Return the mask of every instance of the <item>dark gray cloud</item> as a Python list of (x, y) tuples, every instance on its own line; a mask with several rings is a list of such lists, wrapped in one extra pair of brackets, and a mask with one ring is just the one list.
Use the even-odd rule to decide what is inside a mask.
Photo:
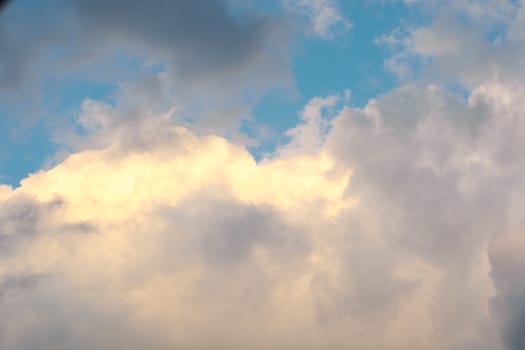
[(30, 244), (39, 238), (46, 235), (81, 235), (95, 233), (99, 232), (96, 226), (88, 222), (68, 222), (55, 226), (49, 224), (50, 218), (63, 208), (64, 203), (60, 198), (47, 202), (40, 202), (30, 196), (18, 195), (11, 198), (0, 203), (0, 255), (7, 257), (15, 257), (26, 244)]
[(495, 296), (491, 301), (491, 306), (495, 315), (501, 326), (502, 330), (502, 337), (506, 350), (519, 350), (525, 348), (525, 275), (524, 271), (525, 265), (523, 250), (525, 248), (524, 229), (523, 224), (518, 226), (507, 228), (499, 232), (492, 240), (489, 247), (489, 255), (492, 267), (491, 274), (497, 292)]
[(99, 232), (96, 226), (88, 222), (81, 222), (77, 223), (72, 223), (64, 224), (62, 227), (62, 231), (67, 233), (74, 234), (88, 234), (97, 233)]
[(169, 58), (167, 63), (174, 63), (174, 68), (178, 74), (192, 79), (218, 73), (233, 72), (248, 63), (263, 47), (264, 41), (270, 31), (280, 24), (275, 18), (259, 16), (236, 18), (230, 14), (224, 1), (208, 1), (204, 0), (188, 1), (179, 1), (155, 0), (146, 2), (138, 0), (126, 1), (86, 1), (78, 0), (73, 2), (75, 12), (79, 21), (78, 25), (98, 41), (107, 41), (112, 44), (122, 46), (138, 44), (146, 49), (145, 56), (152, 53)]
[(47, 4), (22, 0), (11, 4), (5, 11), (0, 19), (0, 92), (6, 93), (14, 90), (18, 93), (33, 89), (31, 85), (39, 80), (45, 72), (39, 71), (46, 60), (57, 47), (64, 48), (71, 44), (71, 33), (66, 30), (66, 14), (57, 10), (58, 1), (52, 1)]
[[(230, 12), (226, 1), (169, 1), (161, 0), (147, 1), (67, 1), (57, 0), (44, 4), (21, 0), (8, 9), (0, 22), (0, 89), (9, 108), (9, 97), (16, 89), (18, 97), (23, 92), (36, 105), (46, 80), (78, 75), (85, 79), (114, 83), (119, 83), (131, 80), (141, 74), (154, 75), (145, 64), (133, 65), (132, 61), (149, 62), (161, 69), (167, 68), (168, 89), (174, 89), (178, 102), (183, 101), (187, 104), (203, 103), (203, 95), (218, 104), (240, 104), (240, 94), (249, 90), (256, 95), (273, 84), (286, 82), (288, 75), (289, 42), (292, 33), (284, 15), (245, 13), (235, 15)], [(131, 65), (129, 70), (121, 68), (127, 65)]]
[(9, 0), (1, 0), (0, 3), (0, 11), (4, 10), (7, 5), (9, 4)]
[(202, 257), (203, 262), (213, 267), (228, 268), (248, 263), (253, 257), (257, 249), (265, 250), (276, 260), (290, 263), (297, 258), (304, 257), (308, 254), (310, 246), (307, 237), (302, 236), (297, 229), (287, 224), (279, 212), (270, 207), (245, 205), (232, 201), (222, 201), (211, 199), (202, 198), (198, 201), (186, 201), (174, 208), (166, 208), (159, 210), (159, 214), (168, 224), (174, 232), (168, 232), (167, 235), (174, 235), (174, 238), (186, 237), (189, 246), (196, 256)]
[(266, 35), (278, 25), (278, 19), (267, 16), (251, 16), (236, 18), (230, 14), (224, 1), (172, 1), (156, 0), (147, 2), (141, 1), (81, 1), (65, 2), (56, 0), (46, 5), (21, 1), (14, 9), (10, 9), (2, 23), (0, 42), (4, 45), (2, 52), (3, 73), (8, 75), (3, 81), (4, 88), (8, 76), (12, 80), (22, 79), (28, 64), (40, 58), (39, 55), (49, 55), (53, 49), (58, 49), (67, 54), (81, 53), (86, 54), (90, 50), (88, 57), (98, 56), (102, 53), (108, 53), (108, 45), (113, 45), (113, 49), (124, 50), (130, 46), (138, 51), (137, 55), (168, 57), (172, 61), (176, 61), (181, 74), (195, 75), (215, 73), (219, 71), (236, 70), (260, 50)]
[(7, 294), (16, 294), (28, 290), (35, 288), (40, 281), (46, 276), (38, 274), (26, 274), (24, 275), (10, 275), (3, 279), (0, 283), (0, 304), (2, 301), (2, 297)]
[(42, 233), (42, 222), (47, 214), (55, 208), (62, 204), (60, 200), (49, 203), (41, 204), (29, 197), (23, 196), (16, 196), (0, 204), (0, 253), (7, 254), (11, 254), (16, 253), (16, 248), (25, 241), (30, 241)]

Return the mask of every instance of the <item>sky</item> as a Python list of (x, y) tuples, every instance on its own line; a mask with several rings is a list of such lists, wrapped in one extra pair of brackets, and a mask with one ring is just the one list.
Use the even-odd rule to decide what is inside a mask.
[(525, 4), (518, 0), (255, 0), (11, 0), (0, 12), (0, 350), (141, 350), (146, 349), (245, 350), (525, 350), (525, 132)]

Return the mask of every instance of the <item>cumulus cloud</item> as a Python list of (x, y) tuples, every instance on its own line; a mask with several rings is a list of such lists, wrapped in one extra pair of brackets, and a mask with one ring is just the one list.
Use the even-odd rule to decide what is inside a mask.
[[(340, 162), (346, 162), (353, 170), (351, 194), (361, 198), (360, 204), (378, 218), (379, 231), (384, 233), (390, 247), (396, 246), (407, 254), (415, 254), (425, 266), (421, 275), (428, 282), (433, 271), (439, 271), (432, 301), (437, 308), (428, 313), (433, 335), (442, 340), (441, 348), (463, 349), (478, 348), (501, 348), (497, 343), (498, 337), (492, 331), (497, 328), (493, 316), (503, 325), (502, 337), (505, 349), (521, 349), (522, 311), (513, 305), (521, 300), (518, 276), (504, 271), (511, 267), (503, 263), (513, 255), (505, 255), (505, 243), (499, 244), (501, 251), (491, 247), (491, 264), (487, 260), (487, 247), (508, 239), (498, 237), (522, 221), (520, 193), (523, 189), (520, 178), (523, 171), (523, 157), (514, 151), (522, 147), (524, 129), (519, 126), (524, 106), (521, 100), (523, 85), (519, 83), (491, 81), (477, 87), (466, 102), (438, 87), (408, 86), (398, 89), (371, 103), (363, 110), (346, 109), (334, 122), (333, 131), (327, 142), (332, 145)], [(487, 278), (490, 270), (497, 290)], [(507, 292), (514, 296), (511, 306)], [(490, 301), (495, 307), (487, 308)], [(370, 200), (365, 207), (365, 198)], [(519, 269), (517, 262), (513, 269)]]
[(0, 187), (1, 266), (0, 271), (0, 347), (17, 350), (37, 345), (43, 349), (68, 348), (84, 349), (203, 348), (364, 348), (517, 349), (521, 347), (522, 311), (520, 235), (524, 164), (522, 153), (525, 130), (519, 123), (525, 110), (521, 97), (525, 88), (518, 82), (493, 80), (477, 87), (466, 100), (439, 87), (414, 84), (400, 87), (358, 109), (346, 106), (344, 95), (313, 99), (304, 109), (303, 122), (290, 132), (291, 141), (272, 157), (256, 162), (246, 150), (218, 136), (197, 136), (170, 121), (158, 124), (163, 117), (141, 119), (140, 134), (115, 132), (100, 115), (118, 107), (95, 105), (85, 109), (83, 120), (94, 124), (93, 138), (100, 132), (99, 150), (81, 150), (51, 169), (30, 176), (16, 189)]
[[(525, 129), (523, 125), (525, 87), (519, 77), (522, 10), (514, 17), (515, 3), (474, 1), (427, 2), (438, 14), (427, 26), (401, 30), (379, 41), (397, 47), (392, 67), (409, 72), (402, 64), (415, 57), (429, 59), (427, 72), (459, 77), (459, 83), (472, 87), (467, 97), (423, 81), (405, 84), (357, 109), (348, 105), (350, 92), (313, 98), (300, 113), (300, 124), (288, 131), (289, 142), (259, 162), (240, 145), (212, 133), (228, 118), (246, 110), (229, 100), (231, 90), (220, 87), (227, 82), (244, 92), (243, 84), (261, 78), (261, 86), (281, 79), (273, 68), (285, 58), (273, 53), (287, 42), (281, 16), (232, 14), (224, 2), (185, 1), (111, 2), (75, 0), (57, 23), (75, 18), (75, 28), (87, 42), (68, 62), (82, 66), (76, 55), (90, 51), (93, 39), (102, 37), (102, 49), (112, 51), (114, 43), (153, 54), (167, 69), (123, 85), (115, 103), (85, 99), (74, 129), (56, 131), (55, 141), (67, 146), (70, 155), (56, 158), (54, 166), (25, 178), (19, 188), (0, 187), (0, 349), (110, 349), (235, 348), (276, 349), (301, 348), (495, 350), (522, 350), (525, 296), (523, 284), (523, 202), (525, 166)], [(317, 34), (326, 38), (335, 36), (334, 27), (350, 28), (334, 1), (302, 1), (286, 2), (288, 8), (308, 15)], [(207, 113), (207, 132), (194, 133), (179, 124), (196, 126), (196, 121), (183, 122), (195, 112), (174, 95), (181, 93), (185, 102), (198, 95), (211, 96), (213, 91), (219, 96), (206, 101), (221, 121), (214, 124)], [(13, 50), (1, 60), (9, 83), (24, 81), (31, 56), (18, 61)], [(0, 28), (0, 46), (17, 48), (9, 21)], [(491, 40), (483, 36), (504, 23), (504, 38)], [(24, 33), (35, 39), (34, 54), (41, 54), (37, 32)], [(49, 38), (71, 40), (75, 33), (56, 33)], [(462, 57), (466, 47), (474, 56)], [(43, 23), (52, 17), (38, 16)]]
[[(6, 287), (17, 281), (27, 288), (16, 293), (3, 293), (2, 348), (15, 349), (39, 343), (41, 348), (128, 348), (130, 343), (150, 347), (248, 346), (285, 345), (295, 337), (286, 324), (300, 322), (307, 328), (315, 311), (301, 308), (303, 298), (309, 298), (308, 280), (312, 263), (309, 257), (313, 248), (310, 235), (319, 234), (309, 227), (307, 217), (331, 218), (353, 202), (342, 197), (349, 175), (329, 173), (333, 165), (329, 159), (300, 157), (257, 164), (247, 152), (218, 137), (197, 138), (184, 129), (173, 129), (171, 142), (153, 145), (148, 150), (116, 147), (72, 155), (57, 167), (30, 177), (15, 191), (6, 188), (2, 205), (9, 207), (22, 196), (41, 206), (19, 204), (2, 218), (2, 227), (22, 238), (29, 236), (4, 259), (3, 279)], [(58, 231), (58, 227), (70, 227), (86, 222), (97, 230), (90, 235)], [(23, 283), (25, 274), (45, 275), (47, 279), (35, 284)], [(47, 211), (41, 209), (57, 197), (61, 204)], [(28, 229), (8, 230), (21, 220)], [(166, 325), (178, 330), (174, 333), (167, 330)], [(105, 322), (115, 323), (111, 327), (103, 326)], [(118, 321), (125, 314), (126, 322)], [(53, 309), (50, 315), (46, 305)]]

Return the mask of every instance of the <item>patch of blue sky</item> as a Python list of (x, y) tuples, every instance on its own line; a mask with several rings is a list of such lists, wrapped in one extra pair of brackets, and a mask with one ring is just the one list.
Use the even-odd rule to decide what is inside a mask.
[(97, 81), (79, 78), (68, 78), (64, 79), (47, 79), (44, 97), (46, 104), (49, 108), (48, 114), (52, 114), (54, 123), (60, 122), (70, 125), (75, 126), (76, 131), (79, 135), (83, 135), (85, 131), (76, 121), (82, 107), (83, 102), (87, 99), (102, 101), (111, 105), (116, 105), (116, 92), (118, 87), (115, 83)]
[(8, 115), (4, 112), (0, 114), (0, 183), (7, 184), (17, 188), (20, 180), (26, 177), (30, 173), (38, 171), (50, 156), (56, 152), (57, 147), (52, 140), (51, 128), (45, 115), (52, 114), (59, 118), (53, 118), (54, 123), (75, 118), (84, 99), (89, 98), (97, 100), (105, 100), (114, 91), (115, 86), (108, 83), (101, 83), (83, 79), (63, 79), (46, 82), (43, 94), (44, 103), (46, 110), (41, 112), (44, 116), (37, 116), (29, 125), (19, 119)]
[[(356, 107), (362, 107), (371, 99), (388, 91), (398, 85), (399, 81), (385, 66), (385, 62), (391, 53), (383, 46), (378, 44), (376, 39), (391, 33), (397, 28), (408, 23), (419, 23), (425, 19), (419, 17), (415, 7), (406, 6), (402, 2), (362, 1), (341, 1), (342, 15), (354, 25), (347, 33), (332, 40), (310, 37), (302, 37), (297, 44), (297, 53), (293, 61), (293, 66), (296, 88), (296, 93), (287, 93), (280, 90), (275, 90), (266, 95), (254, 108), (253, 113), (256, 125), (265, 129), (269, 129), (273, 137), (271, 142), (263, 142), (260, 146), (250, 148), (257, 157), (270, 152), (278, 145), (286, 141), (285, 131), (300, 122), (299, 113), (306, 103), (313, 97), (334, 94), (343, 94), (346, 89), (351, 91), (350, 104)], [(250, 133), (250, 126), (245, 124), (244, 131)], [(252, 133), (255, 128), (251, 126)]]
[(114, 103), (113, 94), (117, 88), (115, 84), (108, 82), (103, 82), (77, 78), (67, 79), (51, 80), (47, 80), (44, 96), (47, 106), (51, 107), (53, 111), (65, 111), (78, 108), (85, 99), (102, 100), (109, 103)]
[[(42, 107), (35, 108), (31, 112), (39, 115), (30, 115), (31, 122), (23, 121), (15, 115), (10, 115), (8, 110), (0, 111), (0, 183), (7, 184), (17, 188), (19, 181), (28, 175), (41, 169), (43, 165), (57, 150), (59, 146), (54, 143), (51, 130), (59, 123), (75, 126), (74, 122), (81, 111), (82, 102), (87, 99), (103, 101), (111, 105), (115, 105), (120, 81), (133, 80), (142, 74), (153, 73), (165, 69), (158, 64), (148, 63), (140, 58), (123, 53), (117, 53), (109, 59), (102, 60), (84, 68), (80, 71), (68, 72), (59, 72), (54, 75), (47, 75), (42, 83), (40, 99)], [(114, 67), (113, 72), (103, 73), (109, 67)], [(81, 135), (84, 131), (80, 126), (75, 129)]]
[(50, 140), (51, 136), (43, 121), (29, 127), (22, 127), (13, 125), (13, 119), (9, 118), (4, 114), (0, 114), (0, 183), (9, 185), (13, 187), (17, 187), (20, 181), (31, 173), (37, 172), (49, 156), (56, 152), (56, 146)]

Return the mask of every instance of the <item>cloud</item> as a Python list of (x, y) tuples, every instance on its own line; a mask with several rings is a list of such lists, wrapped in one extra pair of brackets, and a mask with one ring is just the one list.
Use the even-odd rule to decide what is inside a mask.
[(220, 132), (237, 127), (238, 120), (248, 117), (250, 108), (267, 90), (277, 86), (293, 86), (289, 64), (292, 40), (297, 33), (287, 13), (234, 12), (225, 1), (171, 1), (157, 0), (148, 2), (138, 1), (67, 1), (57, 0), (42, 4), (21, 0), (5, 11), (0, 28), (0, 95), (4, 112), (21, 119), (49, 118), (52, 123), (59, 123), (57, 116), (49, 110), (49, 101), (59, 106), (66, 103), (61, 83), (65, 81), (79, 81), (123, 87), (123, 94), (141, 100), (153, 99), (157, 106), (177, 106), (184, 115), (181, 120), (201, 121), (201, 126)]
[[(367, 215), (376, 215), (380, 232), (384, 232), (390, 247), (395, 246), (422, 259), (426, 270), (438, 269), (442, 285), (432, 297), (432, 304), (441, 305), (430, 313), (433, 337), (445, 339), (441, 348), (463, 349), (478, 348), (502, 348), (497, 344), (498, 338), (493, 332), (497, 327), (493, 317), (502, 325), (503, 349), (521, 349), (522, 311), (520, 307), (523, 298), (518, 275), (511, 271), (519, 271), (520, 262), (514, 260), (521, 248), (516, 240), (521, 231), (517, 230), (511, 242), (504, 233), (522, 221), (520, 194), (523, 190), (520, 179), (524, 170), (523, 157), (514, 151), (522, 148), (524, 128), (519, 126), (524, 107), (520, 97), (523, 92), (523, 84), (513, 81), (490, 81), (474, 89), (465, 103), (445, 90), (436, 87), (408, 86), (397, 89), (377, 100), (370, 102), (364, 110), (348, 109), (334, 120), (333, 131), (327, 141), (333, 147), (340, 164), (345, 161), (353, 170), (351, 194), (361, 198), (360, 204), (372, 211)], [(494, 300), (491, 284), (486, 278), (490, 270), (497, 293)], [(487, 262), (487, 245), (491, 260)], [(491, 299), (494, 307), (486, 308)], [(451, 328), (462, 329), (459, 333)]]
[[(206, 1), (167, 1), (161, 0), (145, 3), (141, 1), (115, 1), (111, 2), (78, 0), (74, 2), (74, 8), (81, 26), (87, 29), (91, 40), (102, 37), (107, 39), (106, 44), (126, 47), (130, 44), (139, 53), (167, 64), (170, 73), (184, 89), (175, 87), (178, 94), (197, 85), (202, 90), (202, 83), (214, 84), (214, 87), (223, 86), (241, 79), (243, 75), (250, 74), (252, 86), (259, 80), (270, 77), (277, 78), (265, 61), (271, 61), (274, 65), (282, 56), (275, 54), (275, 50), (288, 45), (285, 20), (277, 15), (260, 15), (253, 13), (237, 16), (231, 15), (224, 1), (216, 1), (211, 4)], [(286, 60), (276, 66), (286, 65)]]
[[(291, 141), (271, 157), (258, 162), (243, 148), (217, 136), (198, 136), (162, 117), (145, 118), (125, 132), (106, 127), (102, 114), (117, 108), (90, 102), (81, 120), (96, 123), (92, 137), (102, 141), (97, 149), (82, 149), (53, 168), (27, 177), (18, 189), (0, 188), (2, 239), (0, 281), (4, 281), (0, 320), (0, 347), (17, 350), (39, 344), (39, 348), (208, 348), (215, 347), (296, 348), (366, 348), (518, 349), (522, 316), (519, 306), (523, 299), (518, 287), (520, 245), (503, 232), (521, 222), (524, 159), (521, 153), (525, 131), (519, 123), (525, 109), (520, 97), (525, 88), (520, 82), (493, 80), (477, 87), (466, 100), (435, 85), (410, 84), (396, 89), (359, 109), (346, 106), (344, 95), (313, 99), (303, 110), (303, 122), (290, 132)], [(519, 237), (520, 230), (512, 230), (510, 237)], [(44, 276), (30, 284), (32, 276)]]
[[(110, 3), (76, 0), (63, 17), (78, 20), (75, 27), (88, 42), (81, 50), (91, 51), (94, 38), (104, 34), (104, 50), (112, 51), (114, 41), (155, 56), (167, 65), (167, 70), (124, 84), (115, 104), (86, 99), (74, 130), (54, 135), (72, 153), (53, 166), (30, 176), (16, 189), (0, 185), (0, 348), (9, 350), (30, 349), (310, 348), (492, 350), (522, 349), (525, 296), (523, 289), (523, 178), (525, 170), (524, 86), (518, 73), (521, 13), (510, 17), (505, 2), (428, 3), (439, 12), (430, 24), (383, 38), (399, 48), (396, 64), (415, 56), (430, 60), (427, 72), (457, 74), (460, 83), (471, 87), (467, 97), (423, 81), (405, 84), (357, 109), (348, 105), (349, 93), (312, 98), (300, 115), (301, 123), (287, 133), (291, 141), (258, 163), (243, 147), (220, 136), (192, 132), (178, 124), (188, 116), (187, 105), (174, 98), (172, 89), (182, 86), (190, 91), (184, 100), (216, 90), (220, 98), (209, 103), (221, 122), (225, 117), (223, 106), (237, 110), (217, 84), (254, 82), (249, 78), (267, 75), (274, 43), (282, 18), (271, 16), (240, 16), (230, 13), (223, 2), (154, 1), (151, 7), (142, 2)], [(302, 2), (291, 4), (312, 17), (314, 29), (322, 36), (331, 37), (334, 23), (347, 27), (334, 2)], [(502, 23), (508, 26), (505, 40), (491, 41), (469, 27), (492, 29)], [(23, 81), (27, 63), (6, 55), (5, 66), (14, 69), (13, 81)], [(5, 25), (1, 44), (14, 44), (10, 25)], [(68, 41), (77, 34), (57, 34), (48, 37)], [(469, 24), (444, 15), (452, 13), (465, 15)], [(82, 64), (73, 52), (70, 64)], [(477, 56), (460, 56), (466, 48)], [(38, 45), (31, 52), (42, 54)]]
[(337, 0), (283, 0), (286, 7), (293, 12), (307, 15), (310, 19), (313, 33), (324, 39), (332, 39), (346, 32), (351, 29), (352, 25), (344, 16), (341, 12)]
[[(31, 14), (27, 14), (15, 22), (13, 16), (20, 15), (20, 8), (12, 9), (3, 25), (3, 43), (17, 45), (19, 50), (6, 50), (3, 62), (8, 68), (12, 64), (26, 65), (27, 60), (16, 61), (11, 55), (19, 51), (25, 52), (31, 42), (19, 39), (14, 43), (15, 34), (27, 34), (27, 40), (33, 36), (35, 41), (45, 41), (32, 50), (37, 56), (47, 54), (42, 50), (52, 50), (46, 44), (68, 45), (73, 54), (88, 53), (88, 58), (112, 51), (109, 46), (116, 46), (123, 51), (130, 46), (137, 50), (134, 54), (152, 56), (157, 59), (163, 58), (167, 64), (173, 64), (174, 74), (187, 77), (195, 76), (196, 81), (210, 74), (228, 75), (248, 64), (259, 55), (264, 48), (263, 44), (270, 33), (279, 29), (280, 23), (277, 17), (251, 15), (239, 18), (234, 17), (229, 13), (225, 3), (221, 0), (210, 4), (200, 1), (190, 2), (157, 0), (148, 4), (138, 1), (132, 3), (115, 1), (110, 3), (104, 2), (78, 0), (64, 5), (70, 11), (54, 12), (58, 3), (42, 7), (41, 22), (48, 23), (50, 28), (43, 30), (31, 26), (26, 22), (32, 19)], [(19, 69), (5, 69), (5, 73), (15, 71), (26, 71), (25, 67), (20, 65)], [(59, 33), (68, 26), (71, 34)], [(85, 52), (96, 48), (98, 52)], [(25, 57), (32, 60), (37, 57)], [(82, 43), (79, 47), (75, 42)]]
[(393, 54), (386, 64), (394, 72), (404, 80), (410, 80), (416, 77), (422, 77), (427, 80), (435, 82), (458, 83), (469, 90), (491, 78), (511, 79), (525, 76), (522, 70), (523, 42), (518, 33), (523, 25), (523, 8), (520, 2), (507, 0), (489, 1), (477, 0), (475, 1), (433, 1), (429, 2), (411, 1), (410, 6), (417, 4), (430, 14), (430, 19), (423, 24), (403, 26), (390, 35), (386, 35), (380, 41), (392, 49)]
[[(31, 176), (16, 191), (6, 187), (1, 206), (14, 209), (5, 213), (1, 226), (8, 229), (16, 223), (12, 234), (24, 240), (6, 257), (2, 278), (7, 282), (31, 274), (47, 276), (44, 280), (16, 293), (3, 293), (0, 346), (7, 349), (18, 349), (37, 344), (42, 348), (128, 348), (132, 344), (137, 347), (212, 346), (246, 346), (256, 340), (263, 344), (285, 346), (296, 337), (286, 324), (298, 321), (309, 327), (314, 310), (302, 310), (303, 298), (309, 298), (308, 280), (312, 263), (308, 260), (312, 249), (308, 216), (314, 214), (320, 218), (336, 217), (344, 208), (352, 205), (352, 201), (342, 197), (348, 181), (348, 173), (330, 173), (332, 162), (324, 157), (296, 157), (257, 164), (246, 151), (218, 137), (198, 138), (182, 128), (171, 127), (168, 138), (146, 140), (148, 147), (132, 148), (113, 145), (99, 151), (86, 151), (72, 155), (57, 167)], [(78, 234), (57, 229), (79, 226), (96, 227), (96, 234)], [(60, 205), (45, 210), (58, 197)], [(166, 329), (167, 324), (178, 329), (174, 334)], [(29, 198), (22, 205), (17, 198)], [(302, 312), (307, 318), (295, 314), (295, 310)], [(291, 288), (301, 288), (290, 295)], [(281, 328), (280, 335), (272, 335)]]
[(28, 197), (24, 196), (16, 196), (1, 202), (1, 210), (0, 221), (2, 224), (0, 231), (0, 253), (3, 255), (11, 255), (16, 254), (18, 245), (34, 240), (38, 236), (42, 229), (40, 226), (40, 217), (61, 204), (59, 200), (52, 200), (46, 203), (36, 203)]
[(28, 289), (34, 288), (42, 276), (36, 275), (28, 275), (26, 276), (9, 276), (3, 280), (0, 284), (0, 298), (6, 293), (14, 293)]
[(504, 338), (506, 349), (513, 350), (521, 349), (525, 343), (523, 332), (525, 325), (525, 310), (524, 306), (525, 296), (525, 291), (523, 283), (523, 250), (525, 247), (523, 243), (523, 228), (519, 226), (515, 226), (495, 237), (490, 246), (490, 254), (492, 266), (492, 275), (498, 292), (496, 296), (492, 301), (492, 306), (494, 311), (502, 325)]
[(8, 5), (9, 1), (5, 0), (1, 0), (3, 1), (0, 1), (0, 11), (1, 11)]

